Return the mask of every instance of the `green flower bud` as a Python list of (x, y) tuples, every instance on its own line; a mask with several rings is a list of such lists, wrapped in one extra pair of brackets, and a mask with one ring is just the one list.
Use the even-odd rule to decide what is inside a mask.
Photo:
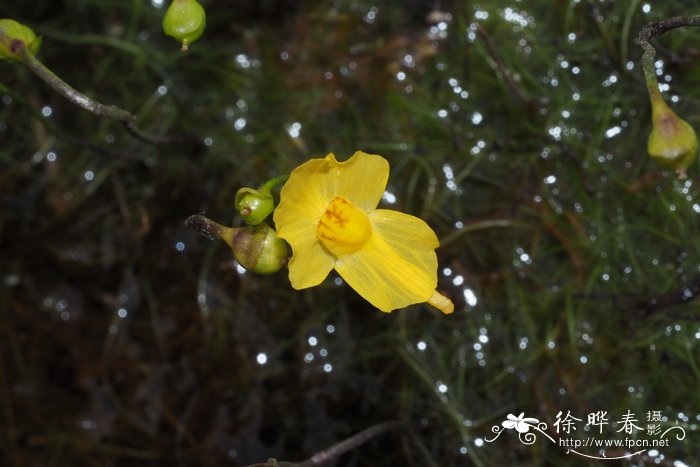
[(652, 93), (651, 98), (653, 127), (648, 140), (648, 153), (660, 163), (676, 171), (680, 179), (687, 178), (686, 170), (697, 157), (698, 141), (695, 131), (689, 123), (679, 117), (667, 105), (660, 93)]
[(219, 238), (225, 241), (233, 251), (234, 256), (241, 266), (252, 272), (260, 274), (271, 274), (278, 271), (287, 264), (288, 251), (286, 242), (277, 236), (276, 231), (266, 224), (236, 228), (223, 226), (201, 215), (193, 215), (186, 220), (185, 224), (210, 238)]
[(11, 19), (0, 19), (0, 59), (6, 59), (11, 61), (22, 62), (22, 49), (26, 49), (33, 54), (37, 53), (40, 47), (41, 39), (37, 37), (33, 30)]
[(247, 187), (239, 189), (235, 197), (235, 208), (247, 224), (252, 225), (258, 225), (274, 210), (275, 206), (272, 194), (272, 189), (279, 184), (287, 180), (287, 175), (282, 175), (269, 180), (258, 189), (254, 189)]
[(206, 24), (206, 14), (204, 8), (195, 0), (174, 0), (166, 12), (162, 24), (164, 33), (174, 38), (182, 43), (182, 51), (186, 51), (189, 45), (198, 39), (204, 31)]
[(269, 191), (259, 190), (245, 187), (238, 190), (235, 197), (235, 207), (238, 212), (246, 223), (250, 225), (257, 225), (264, 221), (267, 217), (274, 209), (274, 201), (272, 195)]

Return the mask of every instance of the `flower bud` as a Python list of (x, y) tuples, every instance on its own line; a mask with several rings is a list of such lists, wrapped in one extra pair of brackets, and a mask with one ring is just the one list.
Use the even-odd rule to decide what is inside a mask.
[(252, 225), (259, 225), (274, 209), (274, 202), (271, 192), (260, 189), (258, 190), (247, 187), (245, 187), (238, 190), (235, 197), (235, 208), (247, 224)]
[(41, 39), (37, 37), (33, 30), (11, 19), (0, 19), (0, 59), (6, 59), (11, 61), (22, 62), (22, 49), (26, 49), (33, 54), (37, 53), (41, 43)]
[(182, 43), (182, 51), (186, 51), (189, 45), (198, 39), (204, 31), (206, 23), (206, 14), (204, 8), (195, 0), (174, 0), (166, 12), (162, 24), (164, 33), (174, 38)]
[(680, 179), (687, 178), (686, 170), (697, 157), (698, 141), (695, 131), (689, 123), (679, 117), (667, 105), (660, 93), (653, 93), (651, 97), (653, 127), (648, 140), (648, 153), (660, 163), (676, 171)]
[(279, 184), (287, 180), (287, 175), (282, 175), (271, 179), (266, 182), (258, 189), (254, 189), (247, 187), (239, 189), (235, 198), (235, 208), (247, 224), (252, 225), (258, 225), (274, 210), (275, 206), (272, 191)]
[(285, 241), (278, 237), (276, 231), (266, 224), (236, 228), (223, 226), (201, 215), (192, 215), (184, 223), (209, 238), (219, 238), (225, 241), (233, 251), (234, 256), (241, 266), (252, 272), (260, 274), (271, 274), (278, 271), (287, 264), (287, 245)]

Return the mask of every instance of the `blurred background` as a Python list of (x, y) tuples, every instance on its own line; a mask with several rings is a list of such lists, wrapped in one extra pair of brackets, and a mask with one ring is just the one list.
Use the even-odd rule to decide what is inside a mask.
[[(119, 123), (99, 118), (68, 102), (23, 66), (0, 61), (0, 456), (6, 466), (244, 466), (274, 459), (298, 462), (367, 428), (388, 421), (400, 421), (402, 430), (389, 430), (330, 463), (339, 466), (657, 465), (680, 466), (700, 464), (700, 324), (696, 296), (700, 291), (700, 195), (697, 164), (682, 182), (645, 155), (651, 115), (635, 37), (647, 22), (696, 12), (691, 1), (520, 0), (474, 1), (201, 1), (209, 16), (206, 31), (186, 54), (161, 30), (164, 0), (2, 1), (0, 16), (24, 22), (44, 38), (39, 58), (64, 80), (93, 98), (134, 112), (142, 129), (167, 136), (184, 136), (195, 143), (155, 146), (134, 139)], [(439, 234), (439, 289), (454, 300), (457, 311), (447, 317), (423, 304), (383, 315), (332, 274), (320, 287), (293, 291), (285, 273), (259, 277), (241, 270), (223, 242), (212, 241), (183, 226), (186, 217), (200, 212), (226, 225), (234, 222), (233, 197), (239, 187), (256, 185), (330, 151), (343, 160), (359, 149), (388, 158), (392, 171), (382, 206), (423, 217)], [(610, 422), (599, 438), (630, 439), (618, 423), (629, 411), (642, 429), (633, 437), (648, 438), (649, 412), (660, 415), (659, 427), (683, 426), (687, 437), (621, 460), (598, 461), (569, 452), (538, 433), (534, 444), (524, 444), (513, 429), (488, 442), (509, 414), (538, 418), (555, 439), (558, 412), (582, 419), (571, 438), (587, 438), (587, 414), (605, 411)], [(671, 108), (699, 129), (700, 29), (683, 28), (656, 38), (658, 79)], [(635, 450), (581, 448), (589, 456), (623, 457)]]

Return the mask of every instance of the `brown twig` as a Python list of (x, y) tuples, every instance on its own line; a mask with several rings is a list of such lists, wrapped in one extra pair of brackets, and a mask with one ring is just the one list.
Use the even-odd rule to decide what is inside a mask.
[(247, 467), (319, 467), (325, 465), (346, 453), (379, 436), (391, 431), (398, 431), (406, 428), (403, 423), (396, 421), (389, 421), (374, 425), (328, 448), (318, 452), (308, 459), (297, 463), (291, 462), (277, 461), (274, 459), (270, 459), (265, 463), (254, 464)]
[(700, 26), (700, 15), (694, 16), (680, 16), (649, 23), (640, 30), (639, 37), (640, 46), (644, 49), (642, 60), (643, 69), (647, 85), (652, 87), (656, 86), (656, 76), (653, 62), (656, 51), (649, 41), (654, 37), (677, 28), (689, 26)]
[(223, 226), (200, 214), (189, 216), (185, 221), (186, 226), (193, 229), (209, 239), (221, 238)]

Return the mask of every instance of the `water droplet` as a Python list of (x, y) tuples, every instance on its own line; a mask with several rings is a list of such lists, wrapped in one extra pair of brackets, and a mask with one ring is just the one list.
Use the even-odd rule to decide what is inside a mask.
[(241, 118), (236, 119), (233, 125), (236, 131), (240, 131), (246, 127), (247, 123), (246, 119), (241, 117)]
[(302, 128), (302, 124), (298, 122), (294, 122), (288, 126), (286, 130), (287, 130), (288, 134), (293, 138), (297, 138), (300, 136), (300, 132)]
[(471, 307), (475, 307), (476, 306), (478, 301), (476, 296), (473, 290), (469, 288), (465, 288), (463, 291), (463, 294), (466, 304)]

